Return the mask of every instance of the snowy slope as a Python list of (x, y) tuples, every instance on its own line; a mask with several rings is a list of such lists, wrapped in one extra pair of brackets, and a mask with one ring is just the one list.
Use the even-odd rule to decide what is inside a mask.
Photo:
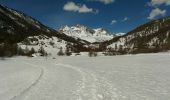
[(60, 48), (62, 47), (64, 49), (67, 43), (72, 44), (78, 45), (79, 49), (82, 49), (82, 46), (89, 44), (89, 42), (80, 39), (76, 39), (65, 34), (63, 34), (55, 30), (44, 25), (35, 19), (19, 11), (9, 8), (5, 6), (0, 5), (0, 45), (5, 43), (8, 44), (19, 44), (24, 50), (27, 46), (30, 50), (30, 48), (34, 48), (36, 51), (41, 47), (45, 48), (45, 51), (46, 49), (48, 53), (54, 54), (54, 50), (55, 51), (55, 55), (59, 49)]
[[(3, 38), (0, 39), (0, 43), (4, 41), (8, 41), (19, 42), (30, 36), (35, 36), (44, 35), (48, 37), (52, 37), (53, 36), (69, 42), (76, 43), (85, 44), (88, 42), (81, 40), (77, 40), (64, 34), (62, 34), (56, 30), (55, 30), (44, 25), (40, 22), (33, 18), (19, 11), (9, 8), (5, 6), (0, 5), (0, 34)], [(13, 36), (10, 36), (11, 35)]]
[(170, 50), (170, 17), (166, 17), (161, 19), (155, 20), (154, 20), (145, 24), (140, 26), (124, 35), (119, 37), (119, 39), (115, 38), (114, 38), (107, 43), (108, 47), (109, 48), (113, 48), (113, 49), (117, 48), (117, 51), (120, 48), (126, 49), (127, 52), (133, 52), (135, 51), (136, 53), (145, 52), (157, 52), (161, 51)]
[[(102, 28), (92, 29), (85, 26), (79, 25), (75, 25), (77, 26), (70, 26), (72, 27), (66, 26), (60, 29), (60, 32), (64, 33), (69, 36), (76, 38), (79, 38), (87, 41), (92, 43), (95, 42), (101, 42), (105, 41), (110, 40), (114, 37), (118, 35), (113, 34), (114, 35), (110, 35), (112, 34), (103, 29)], [(120, 33), (119, 35), (121, 35)]]
[(169, 61), (170, 53), (161, 54), (145, 54), (132, 56), (130, 55), (123, 56), (105, 57), (101, 57), (93, 58), (78, 56), (80, 57), (62, 57), (54, 59), (48, 58), (47, 60), (44, 58), (26, 58), (20, 57), (9, 59), (3, 60), (5, 61), (0, 60), (0, 100), (169, 100), (170, 96), (170, 86), (169, 88), (170, 81), (169, 77), (170, 73)]
[[(26, 39), (23, 41), (18, 43), (18, 46), (22, 48), (24, 50), (29, 49), (30, 51), (33, 47), (36, 52), (38, 52), (42, 46), (43, 48), (47, 53), (49, 56), (57, 56), (57, 54), (61, 47), (62, 48), (64, 53), (67, 43), (70, 43), (68, 42), (63, 40), (56, 37), (50, 37), (50, 38), (44, 35), (40, 35), (38, 36), (31, 36)], [(37, 57), (39, 54), (36, 54)], [(28, 42), (29, 40), (29, 44)]]

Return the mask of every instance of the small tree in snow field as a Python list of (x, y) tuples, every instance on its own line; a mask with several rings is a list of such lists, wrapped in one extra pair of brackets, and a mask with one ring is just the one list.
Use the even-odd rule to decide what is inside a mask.
[(42, 56), (46, 56), (47, 54), (47, 53), (42, 46), (41, 46), (39, 50), (40, 55)]
[(59, 56), (64, 56), (64, 55), (63, 51), (62, 46), (57, 54)]

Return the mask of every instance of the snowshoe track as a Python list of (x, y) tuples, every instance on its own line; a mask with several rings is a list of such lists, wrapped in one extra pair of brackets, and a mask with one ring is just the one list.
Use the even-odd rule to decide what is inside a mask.
[(17, 95), (16, 95), (9, 100), (17, 100), (21, 98), (23, 96), (32, 88), (38, 84), (42, 77), (44, 73), (44, 69), (43, 68), (38, 66), (39, 65), (35, 65), (28, 63), (25, 62), (25, 64), (29, 65), (33, 67), (40, 68), (40, 74), (38, 78), (36, 78), (38, 79), (34, 81), (36, 82), (34, 82), (28, 87), (21, 92)]
[(81, 69), (78, 67), (66, 64), (56, 64), (57, 66), (61, 66), (67, 68), (72, 69), (80, 73), (80, 74), (82, 78), (82, 80), (77, 82), (78, 88), (77, 90), (72, 93), (75, 95), (75, 99), (78, 100), (116, 100), (117, 97), (122, 98), (121, 100), (125, 99), (125, 98), (122, 94), (121, 96), (121, 92), (119, 91), (115, 88), (114, 88), (113, 84), (112, 84), (105, 79), (104, 78), (100, 78), (96, 77), (95, 73), (90, 71)]

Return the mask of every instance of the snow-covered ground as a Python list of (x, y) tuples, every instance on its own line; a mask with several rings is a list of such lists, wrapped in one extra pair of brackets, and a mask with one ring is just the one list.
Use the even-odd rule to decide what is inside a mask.
[(56, 57), (56, 59), (48, 58), (32, 58), (20, 57), (12, 58), (4, 60), (0, 60), (0, 100), (169, 100), (170, 96), (170, 59), (170, 53), (160, 53), (158, 54), (151, 54), (129, 55), (122, 56), (106, 57), (102, 56), (94, 58), (90, 58), (86, 56), (68, 57)]

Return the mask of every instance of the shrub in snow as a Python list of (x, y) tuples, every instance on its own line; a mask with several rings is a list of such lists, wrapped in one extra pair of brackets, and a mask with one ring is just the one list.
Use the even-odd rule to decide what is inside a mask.
[(57, 54), (59, 56), (64, 56), (64, 55), (63, 51), (62, 46)]
[(49, 43), (53, 48), (55, 43), (52, 41), (50, 41)]
[(48, 54), (47, 53), (42, 46), (41, 46), (38, 52), (40, 53), (40, 56), (47, 56)]
[(27, 56), (32, 57), (34, 56), (32, 55), (36, 53), (34, 49), (35, 48), (30, 48), (32, 49), (28, 52)]
[(30, 50), (29, 49), (27, 45), (26, 46), (24, 50), (24, 54), (28, 54)]
[(24, 55), (25, 54), (23, 49), (20, 47), (18, 47), (17, 54), (18, 55)]
[(75, 56), (77, 56), (82, 55), (80, 53), (76, 53)]
[(112, 52), (109, 51), (102, 53), (106, 56), (112, 56), (116, 55), (116, 52)]
[(89, 57), (92, 57), (93, 53), (92, 51), (89, 51), (88, 54)]
[(94, 52), (93, 56), (94, 55), (95, 58), (98, 54), (97, 53), (97, 52)]
[(66, 46), (65, 55), (68, 56), (72, 55), (71, 49), (68, 45)]
[(35, 52), (34, 48), (31, 48), (30, 54), (34, 54)]
[(9, 57), (16, 55), (17, 53), (17, 51), (18, 45), (16, 44), (2, 43), (1, 45), (0, 43), (0, 56), (2, 57), (6, 57), (4, 56)]
[(31, 56), (37, 52), (33, 49), (35, 48), (31, 48), (31, 50), (29, 50), (27, 46), (25, 47), (27, 48), (23, 49), (20, 47), (18, 47), (17, 51), (17, 55), (26, 56), (33, 57)]
[(97, 56), (97, 52), (89, 51), (88, 54), (89, 57), (96, 57)]

